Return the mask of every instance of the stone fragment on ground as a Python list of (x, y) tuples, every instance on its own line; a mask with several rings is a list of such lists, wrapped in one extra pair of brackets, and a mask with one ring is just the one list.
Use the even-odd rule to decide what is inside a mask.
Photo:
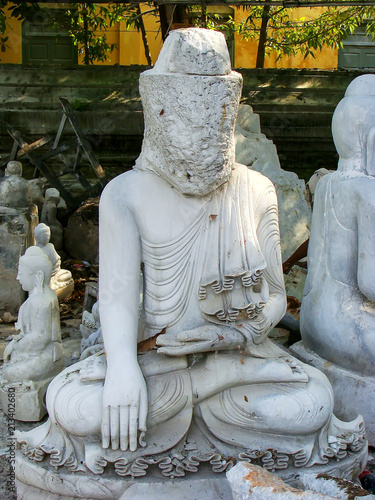
[(284, 275), (284, 279), (287, 298), (287, 310), (285, 315), (281, 322), (281, 325), (291, 330), (299, 330), (300, 309), (303, 297), (303, 292), (307, 275), (307, 270), (302, 268), (297, 265), (294, 265), (288, 274)]
[(369, 493), (353, 483), (324, 474), (303, 474), (301, 477), (301, 489), (293, 488), (276, 476), (261, 467), (252, 464), (247, 462), (240, 462), (227, 473), (227, 478), (231, 487), (234, 500), (340, 500), (375, 499), (375, 496)]
[(358, 499), (375, 500), (375, 496), (352, 482), (344, 479), (331, 476), (327, 474), (305, 474), (300, 475), (298, 486), (303, 489), (309, 489), (318, 492), (328, 493), (335, 498), (339, 498), (341, 500), (353, 500)]

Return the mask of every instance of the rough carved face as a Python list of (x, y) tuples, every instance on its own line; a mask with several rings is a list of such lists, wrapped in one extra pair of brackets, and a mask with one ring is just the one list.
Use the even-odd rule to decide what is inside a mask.
[(228, 179), (234, 163), (235, 154), (234, 145), (234, 130), (242, 84), (242, 77), (234, 72), (224, 76), (179, 75), (166, 74), (152, 75), (141, 74), (140, 87), (145, 119), (145, 133), (142, 153), (154, 166), (156, 171), (183, 194), (201, 196), (209, 193)]
[(34, 272), (27, 267), (24, 263), (20, 262), (19, 264), (17, 278), (16, 278), (19, 282), (23, 290), (27, 292), (32, 291), (35, 286), (35, 278), (36, 276)]
[(48, 283), (52, 274), (52, 263), (48, 256), (44, 253), (42, 249), (37, 246), (31, 246), (26, 251), (24, 256), (20, 257), (17, 278), (24, 291), (32, 291), (36, 285), (37, 286), (39, 280), (40, 284)]

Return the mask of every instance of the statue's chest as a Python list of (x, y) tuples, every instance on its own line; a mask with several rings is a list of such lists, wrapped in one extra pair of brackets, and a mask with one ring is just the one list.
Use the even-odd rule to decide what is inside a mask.
[(192, 233), (198, 231), (204, 231), (205, 228), (203, 223), (205, 216), (205, 211), (203, 207), (199, 208), (186, 204), (183, 206), (176, 206), (172, 205), (162, 205), (161, 207), (153, 206), (148, 206), (147, 210), (138, 220), (138, 227), (142, 240), (154, 246), (155, 249), (161, 247), (166, 249), (174, 246), (176, 241), (183, 239), (187, 233)]

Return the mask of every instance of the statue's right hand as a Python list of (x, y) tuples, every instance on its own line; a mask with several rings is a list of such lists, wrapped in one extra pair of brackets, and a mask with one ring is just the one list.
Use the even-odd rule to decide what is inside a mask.
[(146, 431), (147, 407), (147, 391), (146, 384), (139, 366), (137, 362), (126, 362), (119, 373), (113, 370), (108, 367), (103, 392), (102, 438), (102, 445), (105, 449), (111, 447), (114, 451), (120, 448), (123, 452), (127, 450), (136, 451), (138, 443), (138, 428), (141, 433), (139, 440), (140, 444), (144, 446), (142, 439)]

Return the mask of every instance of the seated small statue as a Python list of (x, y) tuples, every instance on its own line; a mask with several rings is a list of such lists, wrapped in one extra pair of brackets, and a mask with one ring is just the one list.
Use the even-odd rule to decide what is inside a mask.
[[(282, 318), (286, 307), (275, 189), (267, 177), (234, 162), (234, 129), (242, 82), (241, 76), (232, 70), (223, 34), (204, 29), (171, 30), (154, 68), (140, 75), (140, 91), (145, 115), (145, 131), (142, 151), (134, 169), (115, 178), (105, 189), (100, 200), (100, 248), (99, 291), (101, 328), (106, 352), (96, 354), (64, 370), (51, 384), (46, 398), (50, 420), (41, 427), (17, 436), (25, 455), (36, 461), (49, 454), (53, 465), (102, 474), (110, 462), (119, 476), (141, 477), (150, 465), (158, 465), (164, 477), (179, 477), (198, 470), (200, 462), (209, 462), (214, 472), (222, 472), (233, 464), (233, 457), (257, 461), (268, 468), (291, 475), (296, 468), (316, 466), (352, 475), (365, 459), (366, 442), (361, 418), (344, 424), (333, 416), (333, 397), (330, 385), (323, 373), (299, 362), (267, 338), (270, 331)], [(143, 274), (143, 315), (138, 317), (141, 267)], [(137, 341), (141, 351), (156, 348), (137, 356)]]
[(60, 194), (58, 190), (54, 188), (48, 188), (45, 192), (45, 200), (42, 208), (40, 221), (44, 223), (49, 227), (51, 232), (51, 236), (50, 240), (51, 242), (57, 250), (61, 250), (63, 246), (63, 227), (61, 223), (57, 220), (57, 206), (60, 201)]
[(53, 269), (50, 284), (51, 288), (55, 291), (60, 302), (70, 297), (74, 289), (74, 281), (72, 277), (71, 272), (65, 269), (61, 269), (61, 259), (54, 246), (50, 241), (51, 232), (49, 227), (45, 223), (41, 223), (35, 228), (34, 233), (37, 246), (42, 249), (44, 253), (48, 256), (52, 263)]
[[(18, 399), (16, 406), (16, 419), (23, 420), (39, 420), (45, 413), (43, 398), (48, 384), (52, 377), (61, 371), (63, 366), (59, 307), (55, 292), (50, 288), (49, 283), (52, 271), (52, 266), (50, 261), (40, 248), (34, 246), (28, 248), (25, 254), (19, 261), (18, 279), (23, 289), (29, 293), (28, 299), (21, 305), (15, 327), (18, 332), (7, 346), (4, 352), (4, 365), (1, 371), (2, 390), (7, 386), (17, 387)], [(38, 408), (28, 407), (29, 399), (27, 393), (33, 390), (39, 393), (35, 403)], [(24, 399), (27, 401), (22, 401), (22, 392), (26, 393)], [(34, 418), (36, 413), (40, 418)], [(6, 412), (7, 405), (3, 406)]]
[[(375, 387), (375, 235), (375, 75), (361, 75), (348, 86), (345, 96), (336, 107), (332, 122), (332, 134), (339, 157), (338, 170), (320, 179), (315, 192), (312, 228), (308, 253), (308, 273), (301, 310), (301, 331), (303, 342), (293, 346), (298, 354), (324, 371), (332, 382), (341, 418), (350, 419), (354, 409), (364, 416), (369, 442), (375, 446), (375, 404), (371, 395)], [(302, 352), (304, 348), (309, 352)]]
[(0, 207), (8, 207), (12, 209), (24, 209), (29, 207), (31, 203), (31, 194), (29, 184), (22, 176), (22, 164), (18, 161), (9, 161), (5, 170), (5, 176), (0, 183)]

